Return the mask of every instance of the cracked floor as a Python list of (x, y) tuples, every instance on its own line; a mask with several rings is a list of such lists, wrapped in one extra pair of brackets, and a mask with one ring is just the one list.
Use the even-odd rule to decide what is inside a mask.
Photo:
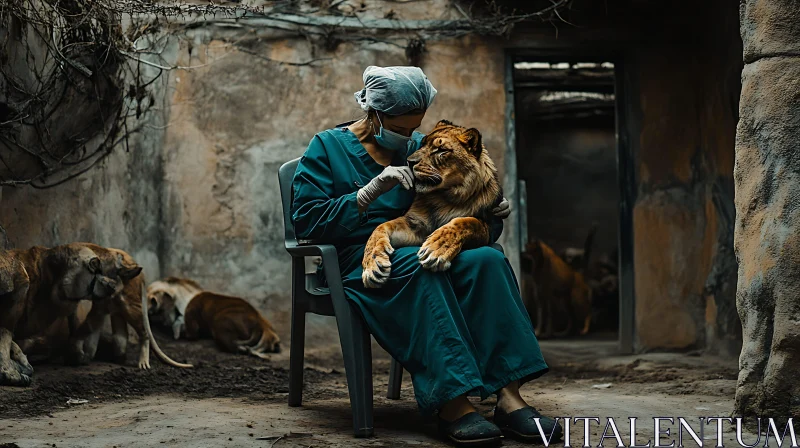
[[(435, 420), (423, 418), (417, 413), (409, 377), (406, 373), (400, 401), (385, 399), (389, 360), (379, 348), (375, 348), (375, 438), (355, 439), (351, 436), (350, 408), (337, 345), (308, 349), (304, 406), (295, 409), (287, 407), (288, 350), (267, 362), (216, 352), (211, 344), (188, 345), (164, 339), (161, 346), (170, 354), (182, 350), (185, 358), (201, 361), (194, 371), (173, 369), (159, 364), (150, 372), (98, 362), (89, 367), (70, 368), (53, 365), (38, 366), (33, 389), (0, 388), (0, 446), (37, 447), (151, 447), (172, 446), (213, 447), (298, 447), (449, 446), (437, 437)], [(685, 417), (697, 431), (697, 416), (728, 416), (732, 410), (737, 370), (735, 360), (676, 353), (656, 353), (628, 356), (615, 355), (615, 342), (606, 340), (542, 341), (541, 346), (552, 371), (523, 387), (523, 396), (547, 416), (599, 417), (602, 425), (590, 424), (590, 444), (597, 447), (609, 416), (614, 418), (625, 445), (630, 443), (629, 417), (638, 417), (636, 443), (645, 444), (654, 437), (653, 417)], [(584, 424), (575, 423), (569, 428), (573, 446), (584, 443)], [(738, 446), (732, 426), (725, 423), (724, 446)], [(667, 445), (675, 438), (678, 427), (667, 422), (661, 428), (670, 428), (672, 436), (661, 439)], [(492, 398), (476, 405), (483, 414), (491, 415)], [(702, 439), (716, 443), (716, 429), (707, 429)], [(68, 398), (87, 399), (88, 404), (66, 405)], [(751, 445), (757, 437), (745, 431), (744, 441)], [(695, 446), (689, 435), (684, 433), (684, 445)], [(616, 439), (605, 439), (604, 446), (616, 446)], [(512, 441), (505, 441), (504, 446), (523, 446)]]

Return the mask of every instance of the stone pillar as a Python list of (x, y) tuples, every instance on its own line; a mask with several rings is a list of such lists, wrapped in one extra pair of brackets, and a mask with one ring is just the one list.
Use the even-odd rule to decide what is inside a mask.
[(755, 424), (755, 417), (800, 417), (800, 383), (797, 379), (800, 372), (800, 2), (796, 0), (742, 0), (740, 4), (740, 25), (744, 48), (744, 66), (734, 174), (736, 193), (735, 249), (738, 261), (737, 307), (743, 325), (743, 345), (739, 362), (740, 370), (736, 392), (735, 413), (746, 418), (749, 424)]

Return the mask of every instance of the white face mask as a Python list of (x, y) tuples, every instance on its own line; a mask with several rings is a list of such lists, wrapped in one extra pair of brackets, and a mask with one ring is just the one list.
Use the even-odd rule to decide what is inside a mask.
[(380, 124), (380, 131), (374, 134), (376, 142), (382, 147), (389, 150), (398, 151), (406, 150), (411, 141), (411, 137), (407, 137), (384, 128), (382, 122), (378, 113), (376, 111), (376, 116)]

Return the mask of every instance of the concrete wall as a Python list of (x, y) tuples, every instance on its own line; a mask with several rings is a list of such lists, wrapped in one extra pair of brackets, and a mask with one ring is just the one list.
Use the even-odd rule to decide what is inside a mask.
[(634, 255), (637, 344), (639, 348), (676, 348), (707, 347), (712, 350), (735, 357), (741, 344), (741, 330), (735, 310), (735, 259), (732, 252), (733, 200), (732, 173), (741, 59), (741, 43), (738, 37), (735, 4), (709, 10), (700, 16), (715, 21), (711, 28), (708, 20), (700, 20), (687, 30), (687, 41), (639, 49), (629, 58), (629, 86), (634, 99), (631, 121), (638, 174), (638, 190), (634, 213)]
[[(290, 301), (288, 256), (282, 248), (282, 222), (276, 173), (280, 164), (301, 154), (314, 133), (360, 115), (352, 94), (361, 87), (361, 73), (367, 65), (405, 65), (404, 49), (384, 44), (359, 45), (342, 42), (328, 50), (306, 39), (280, 37), (244, 28), (206, 26), (194, 28), (178, 46), (164, 55), (172, 62), (196, 68), (172, 71), (162, 97), (168, 104), (168, 119), (132, 143), (130, 153), (118, 150), (100, 167), (56, 190), (4, 189), (0, 217), (15, 247), (85, 240), (128, 249), (145, 267), (147, 276), (181, 275), (193, 278), (208, 288), (245, 297), (260, 306), (287, 338)], [(639, 348), (729, 347), (722, 352), (735, 350), (738, 335), (730, 281), (726, 209), (732, 202), (730, 191), (736, 114), (731, 92), (738, 89), (736, 22), (725, 13), (709, 13), (704, 20), (686, 16), (698, 29), (687, 31), (692, 39), (653, 39), (636, 25), (658, 19), (664, 35), (674, 36), (674, 22), (654, 13), (654, 18), (601, 15), (601, 21), (622, 17), (617, 22), (576, 29), (561, 27), (558, 39), (548, 25), (519, 41), (467, 38), (428, 43), (428, 52), (420, 64), (440, 93), (421, 126), (424, 132), (441, 118), (479, 128), (498, 167), (504, 167), (505, 131), (504, 47), (514, 46), (584, 48), (588, 42), (625, 48), (628, 96), (633, 99), (630, 128), (637, 169), (637, 199), (634, 211), (637, 344)], [(245, 38), (249, 50), (275, 60), (301, 62), (316, 58), (331, 58), (306, 66), (291, 66), (263, 60), (230, 47)], [(641, 32), (648, 40), (603, 41), (586, 37), (596, 30), (604, 36)], [(312, 320), (308, 331), (327, 338), (334, 333), (330, 320)], [(396, 5), (402, 19), (412, 19), (431, 12)]]
[[(633, 213), (633, 264), (635, 295), (635, 350), (703, 348), (712, 353), (736, 357), (741, 346), (741, 328), (735, 305), (736, 259), (733, 253), (733, 163), (742, 52), (738, 31), (737, 4), (714, 0), (689, 13), (660, 2), (642, 2), (626, 6), (619, 2), (607, 2), (608, 13), (570, 20), (583, 26), (579, 29), (559, 28), (559, 40), (547, 39), (537, 27), (519, 33), (509, 46), (527, 50), (528, 58), (574, 55), (580, 58), (616, 58), (622, 68), (622, 111), (627, 120), (621, 130), (634, 158)], [(522, 117), (517, 117), (517, 126), (525, 126)]]
[[(11, 247), (51, 246), (78, 241), (90, 242), (126, 250), (143, 266), (146, 277), (152, 280), (160, 275), (161, 267), (158, 253), (161, 241), (160, 216), (160, 192), (162, 183), (161, 148), (168, 106), (165, 95), (168, 77), (164, 76), (151, 85), (155, 106), (138, 120), (130, 119), (129, 129), (141, 129), (96, 166), (86, 173), (53, 188), (36, 189), (29, 186), (3, 187), (0, 202), (0, 224), (6, 229)], [(58, 107), (50, 121), (67, 123), (59, 132), (68, 136), (73, 128), (81, 128), (75, 117), (80, 117), (85, 111), (74, 107)], [(142, 66), (140, 72), (144, 80), (152, 80), (159, 72), (152, 67)], [(22, 47), (30, 41), (22, 40), (9, 44)], [(24, 53), (25, 48), (16, 48)], [(86, 146), (92, 150), (91, 142)]]
[[(379, 46), (366, 49), (342, 44), (329, 60), (312, 67), (293, 67), (259, 61), (250, 55), (228, 48), (211, 29), (194, 32), (192, 43), (184, 42), (179, 52), (178, 64), (203, 67), (176, 73), (172, 79), (171, 117), (164, 142), (164, 179), (162, 192), (164, 241), (162, 274), (192, 277), (208, 288), (247, 297), (261, 306), (283, 334), (288, 334), (290, 299), (289, 258), (283, 247), (283, 225), (276, 172), (281, 164), (302, 154), (313, 134), (362, 115), (352, 95), (363, 86), (361, 75), (367, 65), (405, 65), (403, 49)], [(439, 92), (420, 129), (428, 130), (440, 119), (446, 118), (460, 124), (480, 128), (486, 145), (498, 166), (503, 167), (504, 137), (503, 54), (478, 41), (467, 39), (431, 47), (432, 57), (423, 62), (423, 69)], [(249, 45), (250, 50), (284, 61), (310, 60), (312, 50), (306, 41), (295, 40), (278, 45)], [(471, 64), (460, 56), (469, 50), (485, 63)]]

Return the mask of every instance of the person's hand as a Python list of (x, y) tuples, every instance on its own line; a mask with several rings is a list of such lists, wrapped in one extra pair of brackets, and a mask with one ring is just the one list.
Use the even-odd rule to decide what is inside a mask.
[(399, 183), (403, 188), (407, 190), (413, 187), (414, 174), (409, 166), (387, 166), (379, 175), (369, 183), (376, 183), (383, 193), (388, 191)]
[(379, 196), (387, 192), (399, 184), (406, 190), (413, 188), (413, 173), (408, 166), (388, 166), (377, 176), (366, 185), (357, 191), (357, 196), (358, 204), (360, 209), (364, 209)]
[(502, 219), (506, 219), (510, 215), (511, 211), (510, 204), (504, 196), (502, 200), (493, 210), (492, 208), (492, 213), (496, 216)]

